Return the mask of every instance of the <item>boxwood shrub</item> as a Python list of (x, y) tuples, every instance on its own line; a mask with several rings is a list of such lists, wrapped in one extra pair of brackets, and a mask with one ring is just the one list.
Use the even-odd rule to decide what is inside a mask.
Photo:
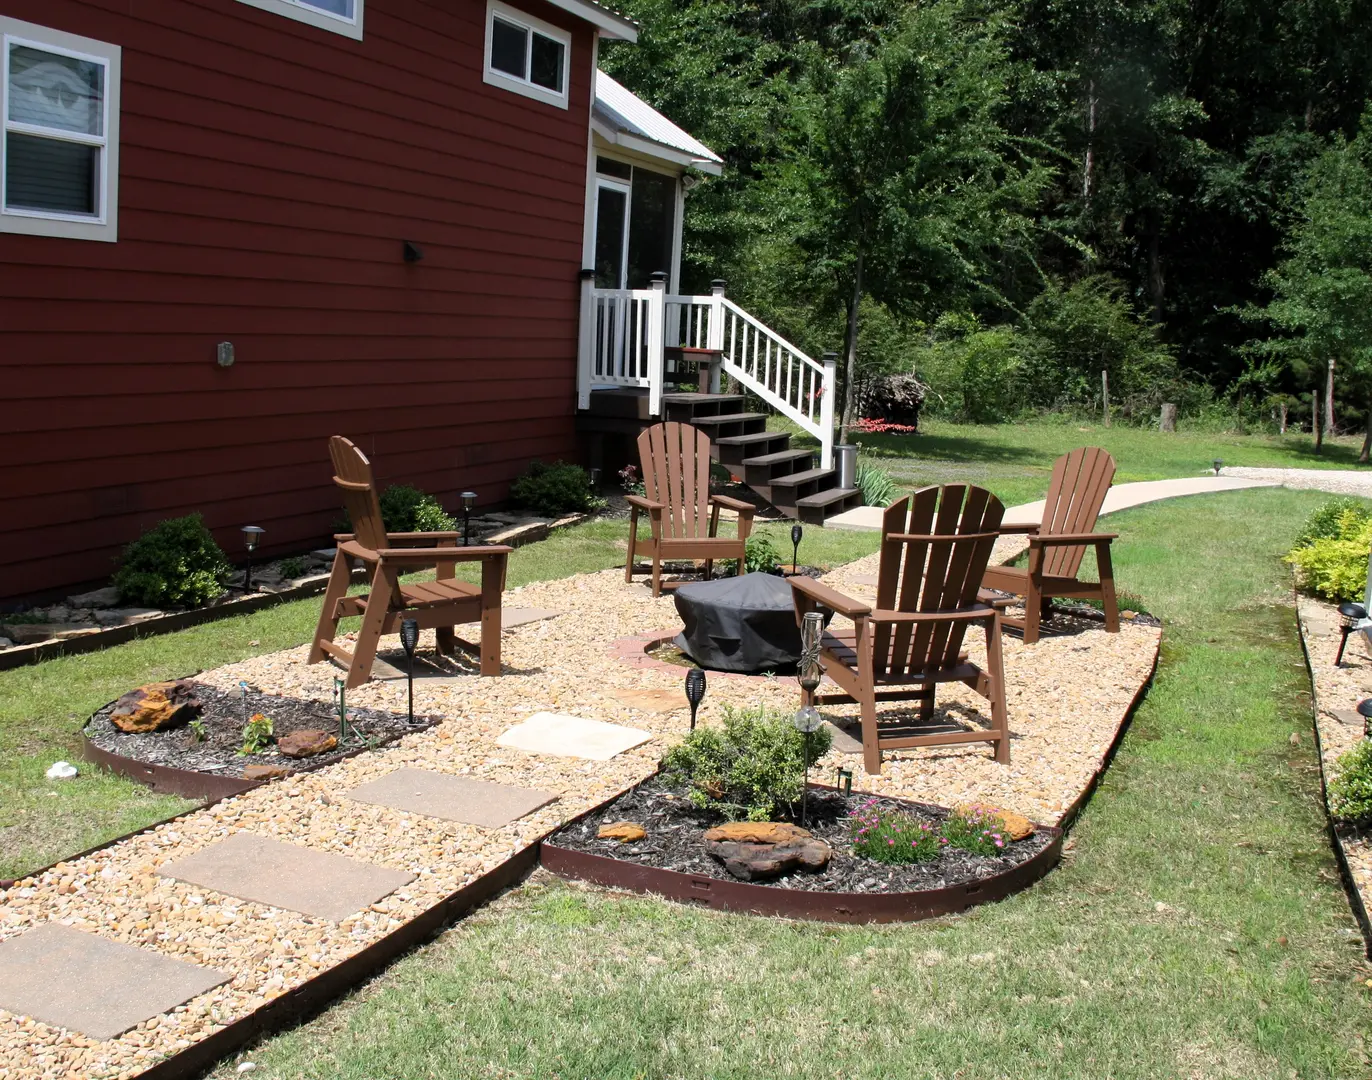
[(198, 513), (159, 522), (125, 549), (122, 562), (113, 579), (124, 601), (151, 607), (197, 607), (205, 605), (223, 592), (223, 583), (232, 568)]

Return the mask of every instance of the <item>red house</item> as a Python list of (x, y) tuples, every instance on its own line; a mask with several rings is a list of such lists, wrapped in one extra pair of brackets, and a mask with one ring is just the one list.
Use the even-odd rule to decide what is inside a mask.
[(299, 551), (325, 538), (338, 514), (323, 448), (328, 435), (345, 432), (373, 455), (383, 480), (413, 483), (452, 504), (462, 488), (497, 503), (531, 460), (578, 457), (577, 415), (599, 391), (643, 397), (648, 415), (661, 415), (665, 364), (691, 346), (713, 350), (716, 385), (721, 369), (818, 434), (832, 427), (832, 374), (715, 293), (707, 297), (676, 296), (685, 177), (719, 172), (719, 158), (595, 68), (599, 39), (635, 40), (633, 23), (588, 0), (0, 0), (0, 117), (0, 350), (7, 452), (0, 482), (0, 597), (15, 597), (108, 577), (121, 546), (160, 519), (199, 510), (232, 555), (243, 523), (265, 525), (267, 552)]

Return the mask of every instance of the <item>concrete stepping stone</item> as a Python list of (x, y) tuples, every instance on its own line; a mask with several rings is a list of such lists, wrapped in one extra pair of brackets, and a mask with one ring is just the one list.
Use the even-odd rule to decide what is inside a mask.
[(245, 832), (239, 832), (188, 857), (162, 865), (158, 874), (231, 896), (338, 922), (361, 910), (412, 880), (416, 875), (325, 852), (321, 852)]
[(651, 740), (652, 734), (640, 730), (565, 714), (540, 712), (502, 734), (496, 741), (500, 745), (533, 753), (584, 758), (594, 760), (608, 760), (627, 750)]
[(557, 795), (545, 791), (495, 783), (414, 768), (403, 768), (346, 792), (346, 797), (357, 802), (382, 806), (426, 816), (492, 828), (502, 827), (557, 799)]
[(627, 689), (612, 692), (611, 696), (617, 701), (631, 709), (659, 713), (668, 713), (686, 709), (689, 705), (681, 691), (657, 689)]
[(860, 724), (853, 726), (851, 731), (825, 720), (824, 725), (830, 729), (832, 749), (836, 752), (851, 754), (858, 754), (863, 752), (863, 747), (860, 736), (861, 732)]
[(0, 944), (0, 1009), (80, 1033), (92, 1039), (108, 1040), (231, 979), (228, 973), (192, 964), (56, 923), (46, 923)]

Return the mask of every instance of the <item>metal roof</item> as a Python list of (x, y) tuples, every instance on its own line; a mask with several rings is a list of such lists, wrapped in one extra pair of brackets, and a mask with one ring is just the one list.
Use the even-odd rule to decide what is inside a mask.
[(723, 162), (717, 154), (650, 106), (602, 71), (597, 71), (593, 118), (610, 140), (630, 149), (719, 175)]

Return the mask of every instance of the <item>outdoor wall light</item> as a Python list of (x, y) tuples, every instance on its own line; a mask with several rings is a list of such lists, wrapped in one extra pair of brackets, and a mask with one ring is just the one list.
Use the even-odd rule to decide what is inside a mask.
[(1364, 738), (1372, 739), (1372, 699), (1364, 699), (1357, 705), (1356, 710), (1364, 719)]
[(1220, 459), (1214, 459), (1212, 464), (1213, 464), (1214, 475), (1219, 476), (1224, 462)]
[(704, 670), (698, 667), (694, 667), (687, 672), (685, 679), (685, 694), (691, 710), (690, 731), (696, 728), (697, 710), (706, 692), (707, 684)]
[(410, 241), (403, 241), (403, 260), (408, 264), (413, 264), (422, 260), (424, 256), (421, 247)]
[(793, 545), (793, 574), (798, 571), (798, 547), (803, 537), (803, 528), (798, 522), (791, 527), (790, 535)]
[(477, 493), (470, 491), (463, 491), (460, 496), (462, 506), (464, 523), (464, 546), (470, 546), (470, 513), (477, 499)]
[(413, 691), (414, 659), (419, 637), (419, 629), (417, 621), (413, 619), (403, 619), (400, 626), (400, 640), (408, 661), (408, 672), (407, 676), (408, 688), (408, 719), (410, 724), (414, 724), (414, 700)]
[(1340, 666), (1348, 638), (1356, 628), (1358, 623), (1367, 617), (1367, 611), (1364, 605), (1352, 602), (1344, 602), (1337, 607), (1340, 618), (1341, 639), (1335, 663), (1336, 668)]
[(249, 556), (245, 569), (244, 591), (245, 595), (251, 592), (251, 584), (250, 579), (253, 554), (259, 545), (261, 537), (265, 532), (264, 528), (253, 525), (248, 525), (241, 528), (245, 546)]

